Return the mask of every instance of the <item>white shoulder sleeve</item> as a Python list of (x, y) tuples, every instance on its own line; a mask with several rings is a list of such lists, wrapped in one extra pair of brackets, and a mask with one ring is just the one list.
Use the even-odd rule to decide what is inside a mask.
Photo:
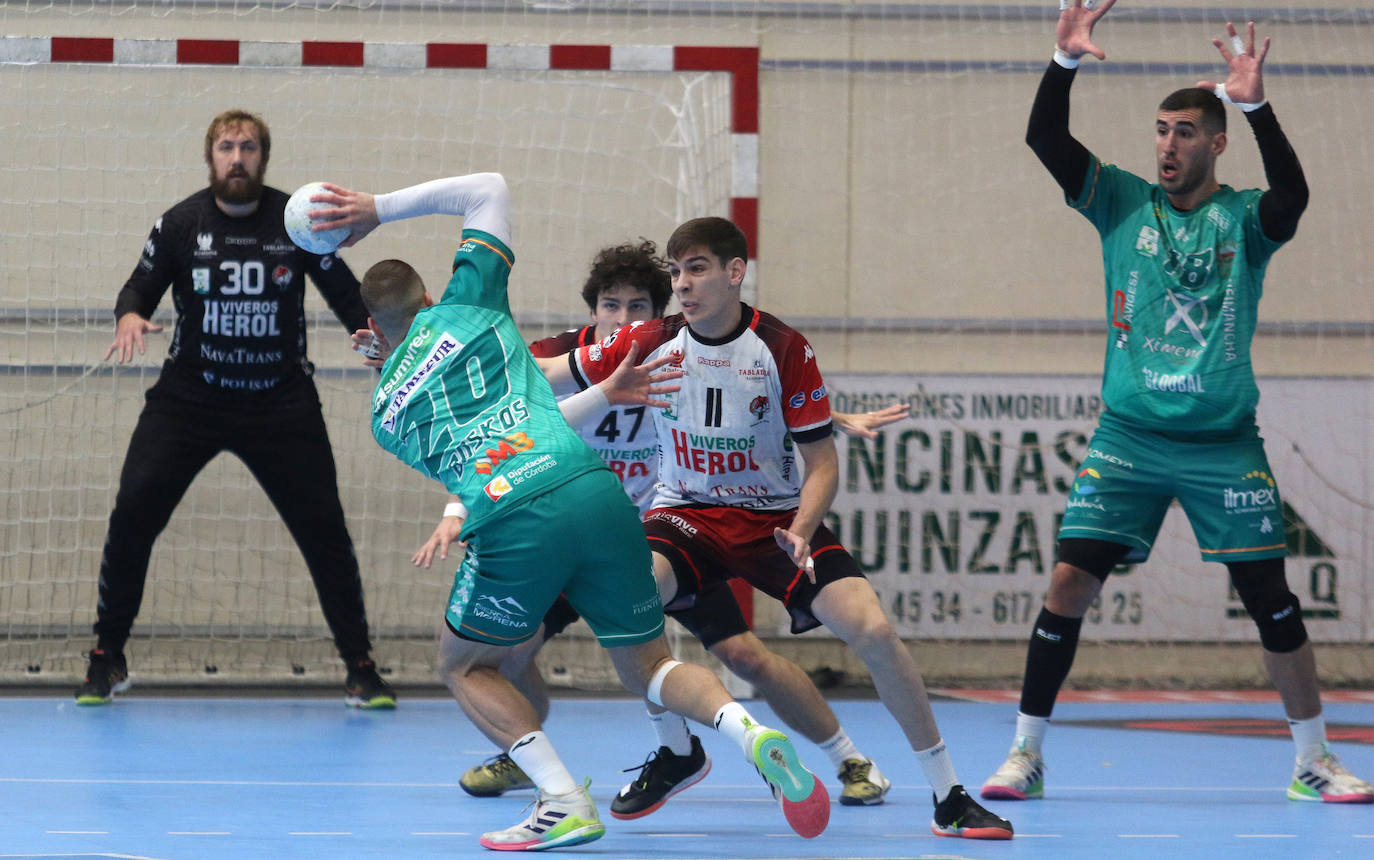
[(466, 229), (483, 230), (508, 245), (512, 244), (509, 217), (509, 190), (502, 175), (497, 173), (478, 173), (429, 181), (388, 193), (376, 195), (374, 199), (379, 220), (383, 223), (431, 214), (463, 215)]

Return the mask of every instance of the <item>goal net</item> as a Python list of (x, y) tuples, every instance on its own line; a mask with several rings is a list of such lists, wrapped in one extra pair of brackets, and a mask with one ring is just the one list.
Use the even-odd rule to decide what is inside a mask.
[[(677, 223), (697, 212), (728, 213), (731, 184), (730, 76), (716, 71), (674, 71), (671, 46), (628, 54), (623, 69), (549, 69), (537, 46), (484, 46), (486, 68), (407, 67), (432, 45), (397, 45), (364, 68), (310, 67), (288, 61), (300, 43), (258, 43), (281, 60), (248, 66), (249, 45), (231, 67), (167, 62), (165, 44), (129, 39), (112, 62), (15, 62), (0, 66), (0, 112), (24, 121), (8, 123), (0, 307), (6, 334), (0, 393), (0, 435), (8, 441), (0, 497), (0, 678), (64, 682), (79, 674), (91, 644), (101, 548), (128, 437), (167, 348), (167, 334), (150, 337), (149, 354), (122, 368), (101, 360), (112, 338), (112, 304), (157, 216), (207, 181), (201, 151), (205, 127), (216, 113), (233, 105), (262, 115), (274, 132), (268, 183), (287, 190), (320, 178), (361, 189), (389, 190), (439, 176), (491, 169), (506, 174), (512, 187), (517, 260), (510, 287), (514, 315), (530, 339), (586, 322), (579, 288), (597, 248), (646, 236), (662, 241)], [(335, 678), (341, 671), (300, 553), (246, 467), (225, 454), (199, 476), (156, 546), (129, 657), (143, 680), (268, 682)], [(436, 631), (451, 584), (451, 564), (415, 570), (407, 558), (436, 525), (445, 492), (385, 455), (371, 440), (366, 416), (375, 374), (360, 366), (340, 325), (312, 288), (310, 347), (340, 474), (341, 494), (362, 569), (377, 660), (397, 680), (432, 682)], [(445, 282), (461, 222), (430, 217), (392, 226), (344, 257), (358, 275), (379, 258), (412, 260), (430, 284)], [(169, 296), (154, 321), (171, 324)]]
[[(4, 327), (0, 423), (10, 454), (0, 494), (0, 680), (68, 682), (90, 646), (101, 543), (128, 437), (166, 347), (165, 334), (130, 368), (100, 361), (112, 335), (111, 306), (155, 217), (206, 182), (200, 140), (211, 115), (235, 105), (262, 113), (275, 131), (269, 183), (286, 190), (315, 179), (380, 190), (480, 168), (505, 172), (515, 192), (517, 256), (511, 301), (530, 340), (586, 320), (577, 289), (597, 248), (643, 236), (662, 242), (680, 219), (710, 213), (757, 221), (745, 297), (802, 331), (814, 347), (836, 408), (854, 412), (906, 401), (913, 416), (871, 440), (839, 439), (841, 485), (829, 521), (863, 567), (933, 685), (1017, 685), (1029, 630), (1054, 565), (1054, 534), (1095, 422), (1106, 330), (1099, 241), (1023, 143), (1027, 113), (1054, 44), (1055, 0), (858, 3), (722, 0), (679, 2), (456, 0), (62, 0), (0, 6), (0, 99), (7, 144), (0, 158), (0, 314)], [(1265, 64), (1265, 86), (1313, 189), (1299, 232), (1269, 265), (1253, 355), (1262, 394), (1259, 418), (1283, 506), (1290, 588), (1301, 598), (1326, 682), (1368, 683), (1374, 634), (1374, 499), (1374, 296), (1370, 213), (1374, 12), (1358, 1), (1253, 0), (1244, 11), (1274, 44)], [(237, 461), (221, 457), (198, 479), (157, 546), (131, 653), (138, 674), (184, 681), (336, 679), (339, 669), (302, 560), (262, 493)], [(452, 571), (411, 569), (408, 556), (431, 531), (444, 494), (380, 453), (359, 416), (373, 381), (344, 343), (337, 323), (313, 291), (311, 345), (380, 660), (399, 680), (432, 680), (434, 634)], [(1148, 563), (1113, 575), (1087, 623), (1071, 684), (1231, 686), (1265, 684), (1256, 634), (1219, 565), (1202, 563), (1186, 520), (1175, 506)], [(1116, 4), (1094, 34), (1108, 60), (1085, 60), (1073, 89), (1071, 129), (1096, 155), (1152, 179), (1154, 111), (1165, 93), (1225, 74), (1215, 47), (1233, 10), (1192, 0)], [(390, 255), (421, 263), (427, 279), (442, 277), (456, 237), (444, 218), (398, 224), (344, 255), (355, 272)], [(863, 682), (867, 669), (825, 634), (788, 635), (786, 613), (759, 599), (755, 630), (803, 667)], [(555, 683), (608, 686), (613, 676), (583, 629), (549, 647), (544, 666)], [(1267, 185), (1253, 138), (1239, 111), (1232, 109), (1219, 180), (1240, 189)], [(675, 63), (683, 45), (749, 52), (747, 64)], [(182, 56), (183, 41), (214, 40)]]

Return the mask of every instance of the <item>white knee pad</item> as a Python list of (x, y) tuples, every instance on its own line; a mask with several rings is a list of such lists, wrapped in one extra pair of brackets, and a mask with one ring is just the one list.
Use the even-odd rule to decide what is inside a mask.
[(650, 680), (647, 692), (647, 698), (656, 705), (663, 706), (661, 694), (663, 682), (666, 677), (675, 667), (683, 664), (679, 661), (670, 659), (663, 662)]

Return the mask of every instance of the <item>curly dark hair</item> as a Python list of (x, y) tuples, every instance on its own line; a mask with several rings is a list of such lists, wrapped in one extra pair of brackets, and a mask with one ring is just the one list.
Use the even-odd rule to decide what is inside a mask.
[(596, 255), (581, 294), (589, 309), (594, 313), (600, 294), (621, 284), (629, 284), (648, 292), (656, 317), (662, 316), (671, 298), (671, 280), (664, 261), (656, 255), (657, 248), (654, 242), (641, 237), (639, 244), (627, 243), (601, 249)]

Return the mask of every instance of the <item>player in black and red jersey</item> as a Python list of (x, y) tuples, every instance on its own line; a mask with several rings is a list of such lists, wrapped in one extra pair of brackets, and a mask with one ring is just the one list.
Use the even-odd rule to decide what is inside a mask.
[(904, 732), (936, 794), (932, 830), (939, 835), (989, 839), (1011, 839), (1012, 824), (980, 807), (959, 784), (937, 727), (919, 669), (882, 610), (876, 595), (855, 561), (821, 521), (836, 494), (838, 467), (828, 395), (812, 349), (804, 337), (774, 317), (739, 301), (748, 252), (746, 238), (736, 225), (722, 218), (698, 218), (679, 226), (666, 246), (672, 285), (682, 313), (624, 328), (597, 343), (575, 350), (564, 368), (546, 368), (556, 386), (585, 387), (611, 374), (635, 343), (647, 361), (671, 354), (685, 374), (679, 392), (665, 396), (671, 406), (653, 412), (660, 450), (659, 485), (645, 524), (666, 609), (683, 610), (718, 584), (738, 576), (782, 602), (791, 616), (793, 632), (800, 633), (823, 624), (853, 648), (869, 669), (879, 695)]
[(158, 382), (149, 390), (126, 455), (102, 557), (95, 635), (86, 677), (75, 695), (79, 704), (104, 704), (129, 685), (124, 649), (141, 604), (151, 549), (195, 476), (215, 455), (227, 450), (242, 460), (262, 486), (302, 550), (337, 648), (347, 667), (346, 700), (356, 707), (394, 708), (395, 695), (373, 664), (359, 569), (338, 495), (335, 464), (306, 350), (305, 278), (310, 277), (349, 332), (367, 325), (357, 279), (337, 255), (314, 255), (296, 247), (287, 236), (283, 216), (288, 194), (263, 184), (272, 139), (264, 121), (253, 114), (232, 109), (214, 118), (205, 135), (204, 156), (210, 171), (209, 185), (167, 210), (154, 225), (137, 265), (115, 301), (116, 335), (105, 357), (124, 363), (145, 352), (145, 335), (163, 330), (150, 317), (170, 285), (178, 318)]

